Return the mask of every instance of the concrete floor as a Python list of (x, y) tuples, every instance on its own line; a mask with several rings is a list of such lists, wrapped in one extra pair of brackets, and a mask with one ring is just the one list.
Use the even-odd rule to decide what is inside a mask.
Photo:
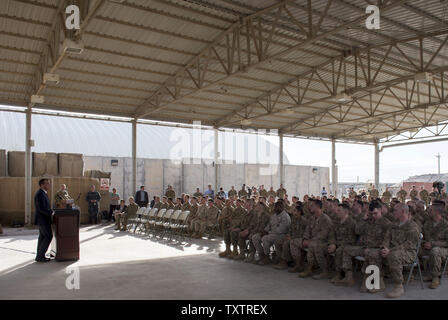
[[(336, 287), (325, 280), (299, 279), (296, 274), (276, 270), (269, 266), (261, 266), (220, 258), (216, 255), (222, 248), (221, 239), (213, 240), (204, 239), (191, 241), (182, 245), (168, 244), (166, 240), (158, 240), (125, 232), (114, 231), (112, 225), (99, 225), (94, 227), (83, 227), (80, 232), (81, 246), (81, 259), (76, 262), (59, 262), (53, 261), (43, 264), (34, 262), (37, 234), (37, 230), (15, 229), (6, 229), (4, 234), (0, 236), (0, 299), (222, 299), (226, 300), (251, 299), (384, 299), (384, 294), (362, 294), (357, 291), (358, 286), (351, 288)], [(448, 299), (448, 280), (447, 278), (438, 290), (427, 289), (421, 289), (418, 281), (412, 281), (403, 299)], [(80, 290), (68, 290), (65, 285), (68, 275), (65, 268), (79, 267)], [(391, 285), (387, 283), (389, 290)]]

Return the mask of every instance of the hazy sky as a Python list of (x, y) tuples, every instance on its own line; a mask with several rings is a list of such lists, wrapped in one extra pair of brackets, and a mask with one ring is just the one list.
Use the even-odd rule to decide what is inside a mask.
[[(389, 182), (399, 182), (413, 175), (432, 173), (437, 173), (437, 153), (441, 154), (441, 173), (448, 172), (448, 141), (397, 147), (384, 149), (380, 154), (380, 181), (384, 183)], [(374, 180), (374, 147), (370, 146), (354, 144), (336, 143), (336, 157), (338, 168), (338, 178), (339, 182), (356, 182), (359, 175), (359, 182), (365, 182), (369, 179)], [(284, 149), (288, 157), (291, 164), (324, 166), (331, 167), (331, 142), (288, 138), (284, 138)], [(268, 138), (274, 143), (278, 144), (278, 139), (272, 138)]]
[[(95, 142), (110, 145), (111, 152), (117, 152), (108, 156), (130, 156), (130, 141), (131, 125), (124, 123), (115, 123), (93, 120), (85, 120), (65, 118), (47, 117), (49, 116), (34, 116), (33, 138), (37, 140), (38, 152), (77, 152), (93, 155), (90, 149), (95, 148)], [(441, 156), (441, 173), (448, 173), (448, 141), (443, 142), (430, 143), (384, 149), (380, 154), (380, 182), (399, 182), (413, 175), (433, 173), (437, 173), (437, 160), (435, 156), (439, 152)], [(338, 168), (338, 182), (356, 182), (359, 176), (359, 182), (366, 182), (374, 179), (374, 147), (356, 144), (336, 143), (336, 156)], [(302, 139), (284, 138), (284, 150), (290, 164), (331, 167), (331, 142)], [(19, 150), (24, 150), (24, 134), (25, 116), (22, 114), (0, 111), (0, 149)], [(92, 125), (100, 125), (105, 133), (94, 139), (88, 138), (81, 146), (82, 150), (73, 150), (73, 145), (80, 145), (71, 139), (80, 139), (80, 135), (75, 132), (66, 132), (69, 124), (79, 123), (77, 129), (87, 133), (92, 132)], [(169, 137), (165, 137), (166, 133), (171, 132), (167, 127), (158, 127), (158, 129), (145, 132), (144, 128), (140, 128), (139, 149), (141, 144), (156, 140), (165, 141), (164, 145), (168, 145)], [(246, 140), (242, 145), (243, 152), (252, 156), (255, 150), (250, 149), (253, 144), (254, 135), (244, 135)], [(39, 150), (46, 147), (55, 145), (49, 142), (56, 137), (58, 142), (62, 142), (63, 150)], [(203, 133), (206, 138), (208, 150), (213, 147), (213, 132)], [(277, 150), (268, 150), (267, 154), (274, 162), (278, 162)], [(279, 143), (278, 136), (262, 136), (278, 147)], [(259, 156), (258, 161), (266, 163), (265, 156)], [(117, 151), (125, 151), (125, 154), (118, 154)], [(116, 145), (121, 145), (117, 150)]]

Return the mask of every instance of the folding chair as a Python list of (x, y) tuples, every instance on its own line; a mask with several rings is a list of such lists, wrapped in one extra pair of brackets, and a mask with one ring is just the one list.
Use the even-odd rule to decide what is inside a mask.
[(156, 224), (162, 219), (166, 212), (166, 209), (159, 209), (155, 214), (153, 219), (149, 220), (148, 221), (148, 235), (151, 229), (155, 232), (156, 230)]
[(442, 282), (443, 277), (445, 274), (448, 262), (448, 255), (445, 260), (443, 270), (440, 277), (440, 285)]
[(178, 223), (177, 221), (179, 217), (182, 213), (182, 210), (177, 210), (175, 211), (174, 211), (169, 221), (164, 224), (164, 233), (162, 237), (162, 238), (167, 234), (169, 235), (169, 239), (167, 236), (167, 239), (171, 241), (173, 235), (172, 232), (172, 227)]
[(406, 283), (404, 287), (405, 289), (407, 287), (411, 277), (413, 273), (414, 267), (416, 267), (417, 266), (419, 274), (421, 284), (421, 288), (424, 289), (423, 279), (421, 271), (420, 263), (419, 258), (418, 256), (421, 245), (422, 240), (423, 238), (423, 234), (421, 233), (420, 232), (415, 257), (412, 263), (407, 266), (411, 268), (406, 282)]
[(166, 221), (166, 220), (170, 218), (174, 211), (173, 209), (168, 209), (160, 215), (159, 213), (158, 218), (154, 226), (154, 236), (157, 236), (158, 230), (160, 234), (160, 235), (164, 232), (163, 226)]
[(145, 230), (146, 230), (146, 234), (149, 234), (150, 230), (150, 222), (154, 220), (158, 210), (157, 208), (151, 208), (149, 212), (147, 218)]
[(137, 212), (136, 215), (136, 217), (134, 221), (135, 227), (133, 224), (134, 230), (134, 234), (136, 231), (137, 227), (139, 227), (141, 223), (141, 219), (143, 211), (147, 208), (144, 207), (140, 207)]
[(176, 223), (174, 223), (171, 227), (173, 234), (179, 236), (179, 238), (182, 237), (182, 243), (185, 239), (185, 235), (187, 232), (188, 224), (187, 226), (186, 222), (188, 215), (189, 217), (190, 211), (183, 211), (179, 216)]
[(144, 208), (143, 212), (141, 214), (140, 222), (140, 226), (138, 230), (141, 234), (142, 231), (146, 232), (148, 219), (149, 213), (151, 209), (148, 207), (149, 208)]

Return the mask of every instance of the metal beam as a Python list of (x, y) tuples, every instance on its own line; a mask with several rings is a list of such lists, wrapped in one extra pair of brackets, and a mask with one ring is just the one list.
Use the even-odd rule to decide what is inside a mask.
[(331, 142), (332, 149), (331, 166), (331, 176), (332, 176), (331, 180), (331, 184), (332, 188), (331, 187), (331, 192), (333, 196), (337, 197), (338, 191), (337, 193), (338, 187), (337, 171), (336, 156), (336, 142), (334, 138), (333, 138)]
[[(252, 69), (263, 65), (272, 59), (276, 59), (328, 37), (364, 20), (366, 16), (365, 13), (353, 20), (331, 29), (314, 35), (305, 40), (303, 40), (287, 49), (277, 53), (269, 55), (262, 50), (267, 46), (262, 41), (266, 41), (259, 33), (258, 37), (252, 20), (265, 13), (277, 9), (279, 12), (284, 5), (290, 1), (283, 1), (273, 6), (249, 16), (242, 23), (238, 22), (219, 35), (213, 43), (200, 52), (200, 54), (187, 64), (187, 66), (178, 71), (175, 75), (166, 81), (164, 86), (160, 88), (143, 103), (140, 107), (136, 109), (135, 115), (139, 118), (158, 111), (168, 105), (186, 97), (201, 91), (237, 75), (245, 73)], [(213, 54), (221, 61), (221, 66), (228, 75), (213, 81), (206, 85), (203, 85), (200, 80), (204, 78), (207, 71), (207, 61)], [(246, 34), (248, 54), (246, 64), (234, 63), (231, 69), (225, 62), (230, 63), (238, 54), (237, 52), (238, 48), (234, 44), (236, 38), (239, 44), (241, 31), (245, 26), (247, 30)], [(177, 82), (186, 80), (193, 81), (197, 88), (189, 92), (178, 92)], [(214, 47), (223, 40), (226, 40), (227, 49), (227, 59), (222, 59)], [(401, 4), (406, 0), (398, 0), (381, 7), (382, 13)], [(257, 62), (250, 62), (252, 53), (251, 42), (256, 50)], [(168, 98), (168, 102), (161, 102), (162, 97)], [(261, 28), (257, 29), (261, 34)]]
[(30, 105), (26, 112), (26, 117), (25, 150), (25, 225), (30, 227), (32, 223), (31, 219), (32, 197), (31, 193), (32, 193), (32, 164), (31, 141), (31, 123), (32, 113), (31, 115), (32, 109)]
[(279, 134), (279, 161), (280, 179), (280, 184), (284, 184), (284, 151), (283, 138), (284, 138), (283, 134)]
[(218, 129), (215, 128), (213, 131), (214, 131), (214, 176), (215, 174), (214, 181), (215, 195), (218, 193), (219, 189), (219, 182), (218, 175), (219, 169), (218, 171), (219, 151), (219, 133)]
[(380, 185), (379, 177), (380, 163), (379, 156), (379, 152), (380, 152), (378, 143), (377, 141), (374, 145), (374, 169), (375, 185), (377, 190), (379, 190), (379, 183)]
[(137, 119), (133, 119), (132, 122), (132, 185), (133, 189), (131, 190), (131, 194), (133, 194), (137, 189)]
[(385, 145), (381, 146), (380, 150), (381, 152), (385, 149), (388, 148), (404, 146), (409, 145), (419, 144), (432, 143), (439, 142), (448, 141), (448, 137), (445, 138), (435, 139), (426, 140), (422, 141), (416, 141), (408, 142), (393, 144)]

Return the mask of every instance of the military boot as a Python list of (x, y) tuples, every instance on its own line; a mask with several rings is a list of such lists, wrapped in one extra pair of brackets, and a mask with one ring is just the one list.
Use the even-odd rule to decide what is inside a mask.
[(440, 280), (438, 276), (434, 277), (432, 279), (431, 285), (430, 283), (429, 288), (434, 289), (436, 289), (440, 284)]
[(281, 259), (279, 263), (273, 266), (274, 268), (279, 270), (283, 270), (288, 268), (288, 265), (286, 261), (287, 260)]
[(262, 259), (258, 262), (258, 265), (267, 265), (272, 263), (271, 259), (268, 257), (270, 256), (264, 255)]
[(230, 253), (231, 255), (230, 244), (226, 244), (226, 250), (220, 253), (219, 252), (219, 257), (225, 257), (229, 255)]
[(330, 275), (329, 274), (328, 269), (323, 269), (321, 273), (316, 275), (313, 275), (312, 279), (313, 278), (315, 280), (328, 279)]
[(313, 265), (312, 264), (308, 264), (305, 270), (297, 275), (301, 278), (305, 278), (311, 276), (312, 274)]
[(227, 256), (228, 259), (232, 259), (237, 256), (238, 256), (239, 252), (238, 253), (238, 249), (236, 245), (234, 245), (233, 248), (233, 252), (228, 255)]
[(338, 280), (339, 281), (343, 279), (342, 273), (341, 271), (337, 271), (335, 275), (330, 281), (330, 283), (331, 283), (335, 284)]
[(403, 295), (404, 293), (404, 289), (402, 284), (401, 283), (399, 284), (395, 284), (393, 290), (386, 294), (386, 297), (389, 298), (397, 298)]
[(245, 252), (244, 247), (243, 249), (240, 245), (239, 250), (240, 248), (240, 253), (236, 256), (232, 258), (235, 260), (244, 260), (245, 258)]
[(245, 258), (244, 262), (249, 263), (253, 262), (255, 259), (255, 252), (250, 252), (246, 259)]
[(296, 262), (295, 266), (291, 268), (288, 269), (288, 272), (292, 272), (293, 273), (298, 272), (302, 272), (304, 269), (303, 262), (302, 264), (301, 259), (297, 259)]
[(359, 289), (361, 293), (365, 293), (368, 292), (367, 286), (366, 288), (367, 275), (364, 275), (362, 280), (360, 289)]
[(337, 286), (353, 286), (355, 283), (353, 276), (353, 272), (351, 271), (347, 271), (345, 272), (345, 276), (343, 279), (335, 281), (334, 284)]
[(383, 276), (381, 276), (380, 279), (380, 288), (378, 289), (370, 289), (369, 292), (372, 293), (382, 292), (385, 291), (386, 288)]

